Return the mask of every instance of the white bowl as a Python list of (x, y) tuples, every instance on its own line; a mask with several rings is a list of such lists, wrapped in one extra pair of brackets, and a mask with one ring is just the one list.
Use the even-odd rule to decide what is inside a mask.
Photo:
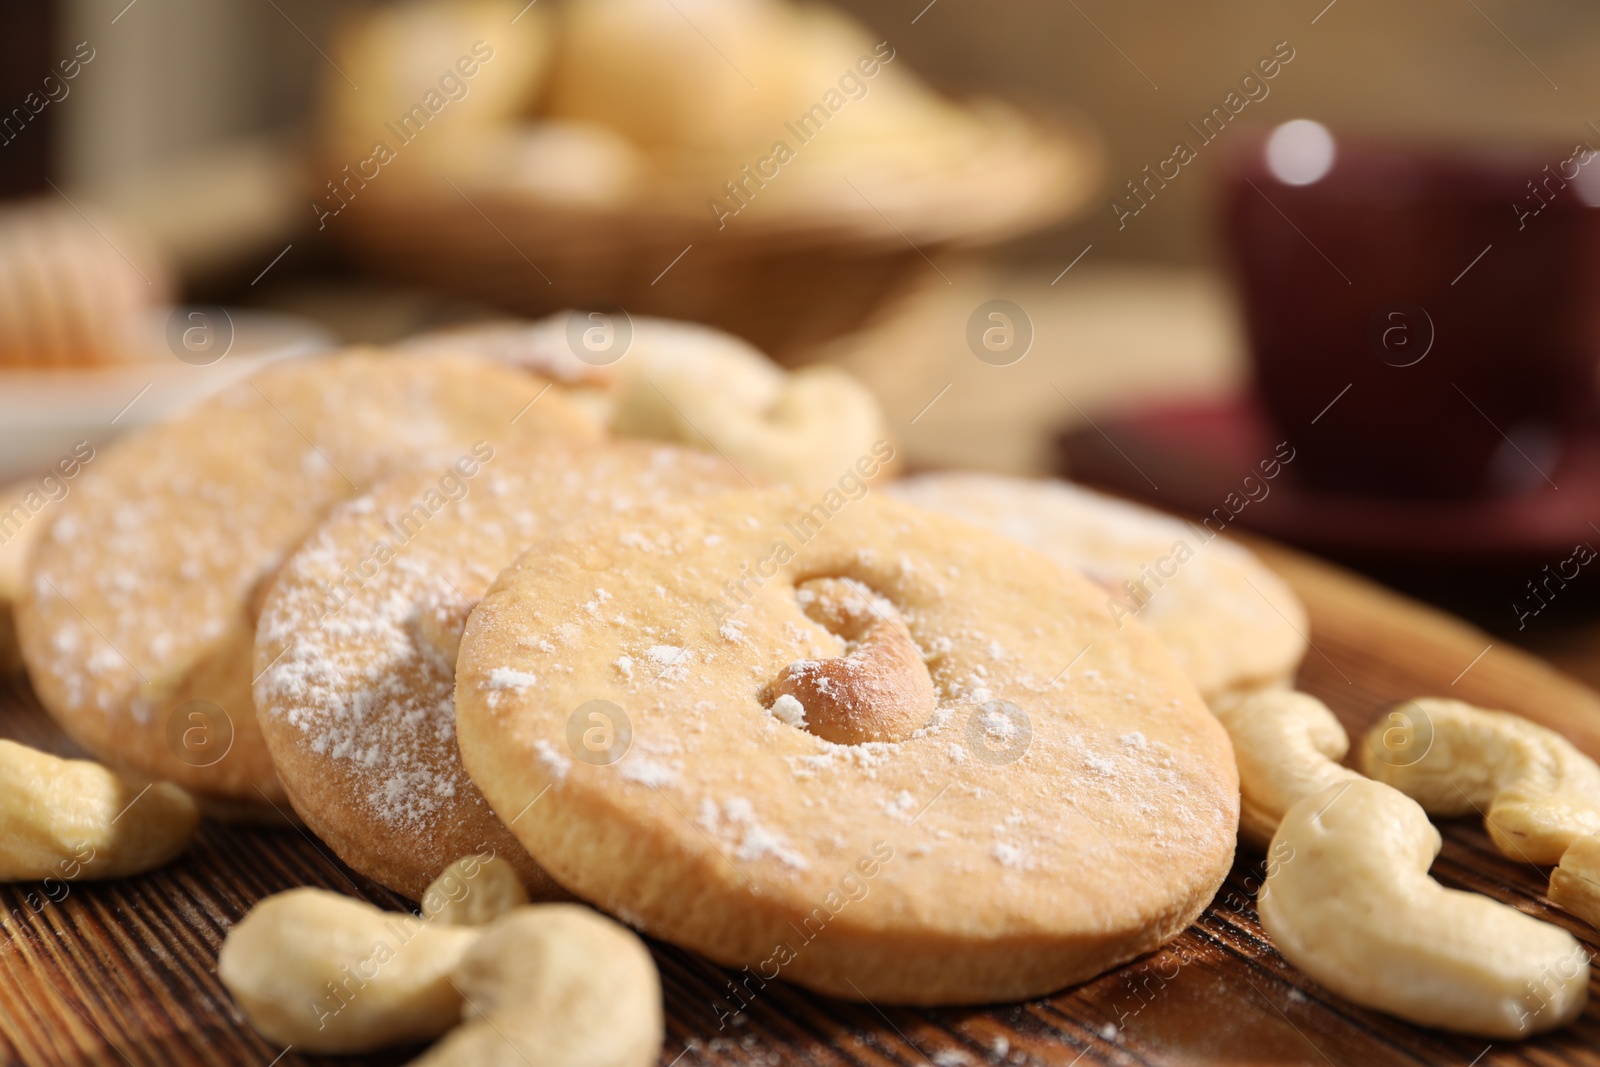
[[(124, 431), (164, 419), (277, 360), (307, 355), (330, 348), (335, 341), (323, 327), (307, 319), (269, 312), (211, 308), (182, 308), (153, 311), (141, 325), (130, 361), (101, 367), (0, 369), (0, 483), (40, 474), (68, 454), (83, 440), (97, 448)], [(209, 329), (211, 351), (188, 352), (182, 342), (186, 328), (191, 344), (203, 342)], [(209, 363), (218, 348), (225, 353)], [(176, 337), (169, 347), (169, 327)], [(182, 360), (174, 352), (186, 351)]]

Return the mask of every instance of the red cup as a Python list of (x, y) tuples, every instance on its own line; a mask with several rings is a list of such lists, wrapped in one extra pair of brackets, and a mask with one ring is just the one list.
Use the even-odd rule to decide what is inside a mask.
[(1258, 391), (1278, 430), (1297, 447), (1296, 472), (1316, 490), (1361, 495), (1465, 498), (1545, 487), (1566, 446), (1597, 423), (1596, 367), (1600, 338), (1600, 157), (1585, 145), (1544, 151), (1417, 147), (1333, 134), (1302, 120), (1250, 135), (1228, 165), (1224, 198), (1225, 232), (1240, 284)]

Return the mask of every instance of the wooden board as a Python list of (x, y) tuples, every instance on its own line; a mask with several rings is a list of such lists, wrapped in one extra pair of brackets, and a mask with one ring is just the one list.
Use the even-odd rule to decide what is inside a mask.
[[(1521, 1044), (1453, 1036), (1416, 1028), (1328, 995), (1274, 952), (1256, 921), (1254, 897), (1263, 873), (1259, 856), (1245, 853), (1202, 918), (1168, 947), (1083, 986), (1037, 1001), (988, 1009), (923, 1010), (830, 1001), (777, 982), (764, 989), (733, 1026), (717, 1029), (729, 976), (688, 952), (657, 945), (669, 1021), (661, 1067), (753, 1064), (821, 1066), (1007, 1064), (1013, 1067), (1198, 1064), (1600, 1064), (1600, 999), (1571, 1029)], [(324, 886), (396, 908), (405, 902), (345, 868), (318, 842), (296, 830), (208, 826), (183, 861), (152, 875), (116, 883), (57, 886), (51, 900), (38, 885), (0, 887), (0, 1055), (7, 1064), (251, 1065), (404, 1063), (416, 1049), (376, 1057), (308, 1058), (263, 1040), (247, 1027), (215, 976), (215, 956), (226, 930), (263, 895), (304, 884)], [(1355, 735), (1387, 704), (1419, 694), (1445, 694), (1518, 712), (1564, 731), (1592, 754), (1600, 754), (1600, 695), (1467, 626), (1338, 570), (1263, 544), (1261, 553), (1292, 582), (1310, 607), (1312, 648), (1300, 674), (1300, 687), (1326, 700)], [(1432, 872), (1446, 885), (1485, 893), (1572, 931), (1592, 949), (1597, 933), (1544, 900), (1547, 872), (1497, 855), (1478, 824), (1462, 822), (1444, 826), (1445, 847)], [(21, 681), (0, 689), (0, 734), (59, 751), (70, 751)]]

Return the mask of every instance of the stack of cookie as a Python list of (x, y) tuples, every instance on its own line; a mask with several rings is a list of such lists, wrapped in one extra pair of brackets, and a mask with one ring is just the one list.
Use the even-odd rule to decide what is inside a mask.
[[(416, 900), (463, 859), (505, 865), (536, 902), (575, 899), (738, 971), (743, 996), (778, 977), (836, 996), (926, 1005), (1030, 998), (1088, 978), (1172, 939), (1206, 907), (1231, 864), (1239, 825), (1239, 781), (1229, 737), (1205, 703), (1285, 684), (1304, 650), (1305, 615), (1289, 590), (1248, 554), (1183, 524), (1070, 487), (963, 474), (899, 481), (896, 449), (872, 396), (837, 369), (782, 372), (745, 344), (696, 326), (633, 319), (624, 349), (601, 358), (580, 339), (588, 319), (565, 317), (422, 337), (395, 351), (360, 350), (279, 365), (182, 416), (106, 448), (33, 551), (18, 613), (22, 648), (39, 698), (75, 741), (131, 778), (177, 782), (213, 817), (298, 819), (354, 869)], [(306, 997), (294, 986), (281, 992), (291, 1033)], [(342, 1050), (381, 1038), (342, 1035)]]

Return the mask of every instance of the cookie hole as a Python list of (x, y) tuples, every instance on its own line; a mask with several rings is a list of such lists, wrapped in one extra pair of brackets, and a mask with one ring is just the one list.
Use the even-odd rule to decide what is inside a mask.
[(902, 616), (892, 603), (855, 578), (814, 577), (795, 586), (796, 598), (803, 613), (842, 642), (842, 655), (832, 658), (799, 660), (786, 666), (761, 694), (762, 705), (779, 720), (840, 745), (904, 740), (930, 721), (937, 701), (931, 676)]

